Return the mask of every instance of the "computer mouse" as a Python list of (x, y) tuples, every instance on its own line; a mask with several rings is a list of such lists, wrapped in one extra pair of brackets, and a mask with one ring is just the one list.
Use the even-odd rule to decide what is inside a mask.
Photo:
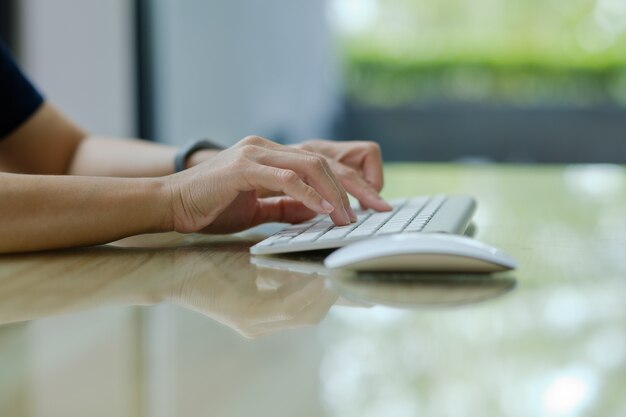
[(357, 271), (398, 271), (451, 272), (470, 272), (479, 273), (504, 271), (517, 268), (517, 264), (515, 260), (498, 249), (468, 237), (458, 235), (435, 233), (403, 233), (405, 234), (389, 235), (365, 240), (350, 244), (335, 251), (325, 259), (324, 264), (327, 268), (339, 268)]

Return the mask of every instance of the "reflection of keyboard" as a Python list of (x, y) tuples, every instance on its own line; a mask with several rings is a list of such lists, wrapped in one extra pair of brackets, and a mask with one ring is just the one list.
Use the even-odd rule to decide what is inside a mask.
[(467, 196), (452, 196), (438, 195), (436, 196), (421, 196), (408, 199), (392, 201), (393, 211), (380, 213), (369, 210), (355, 210), (358, 217), (357, 222), (346, 226), (335, 226), (328, 216), (319, 216), (306, 222), (289, 226), (250, 248), (251, 253), (261, 255), (335, 248), (360, 240), (383, 235), (412, 232), (438, 232), (459, 234), (464, 232), (476, 207), (474, 199)]

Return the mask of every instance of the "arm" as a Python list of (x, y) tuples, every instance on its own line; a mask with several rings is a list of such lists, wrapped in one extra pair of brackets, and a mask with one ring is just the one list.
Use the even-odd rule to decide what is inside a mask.
[[(44, 104), (30, 119), (0, 142), (0, 231), (0, 253), (40, 250), (98, 244), (137, 234), (162, 231), (229, 233), (242, 230), (266, 222), (300, 222), (319, 214), (328, 214), (336, 225), (345, 225), (356, 219), (341, 181), (335, 175), (330, 163), (336, 164), (346, 158), (330, 153), (323, 155), (309, 150), (283, 146), (259, 137), (249, 137), (205, 162), (207, 152), (195, 154), (189, 169), (177, 174), (171, 174), (175, 149), (161, 145), (123, 140), (108, 140), (92, 139), (48, 104)], [(359, 200), (373, 200), (368, 206), (384, 210), (389, 207), (364, 194)], [(277, 198), (259, 198), (259, 193), (268, 190), (282, 196)]]
[(9, 174), (0, 172), (0, 253), (19, 252), (71, 247), (110, 242), (124, 237), (138, 234), (171, 230), (170, 193), (161, 180), (148, 178), (136, 179)]
[[(44, 103), (30, 119), (10, 135), (0, 142), (0, 171), (19, 173), (54, 175), (109, 176), (116, 177), (154, 177), (167, 175), (173, 173), (173, 162), (176, 151), (175, 147), (140, 140), (91, 137), (69, 120), (50, 103)], [(195, 165), (217, 153), (217, 151), (205, 150), (194, 154), (189, 162), (190, 166)]]
[[(299, 222), (310, 218), (317, 214), (329, 214), (336, 224), (345, 225), (356, 218), (347, 204), (347, 197), (323, 157), (285, 147), (259, 137), (249, 137), (204, 163), (179, 173), (157, 178), (126, 178), (46, 175), (0, 174), (0, 253), (32, 251), (98, 244), (137, 234), (164, 231), (226, 233), (242, 230), (264, 222)], [(275, 199), (259, 199), (256, 192), (265, 189), (284, 195)]]

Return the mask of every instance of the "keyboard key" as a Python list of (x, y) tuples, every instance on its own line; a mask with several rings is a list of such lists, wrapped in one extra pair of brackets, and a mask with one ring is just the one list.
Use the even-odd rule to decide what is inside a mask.
[(374, 213), (353, 231), (347, 235), (348, 238), (353, 237), (360, 237), (370, 235), (380, 228), (385, 221), (393, 215), (393, 212), (386, 212), (382, 213)]
[(337, 226), (331, 229), (325, 233), (316, 240), (321, 241), (325, 241), (335, 239), (340, 239), (344, 237), (355, 228), (357, 227), (357, 223), (345, 226)]
[(419, 214), (420, 216), (425, 215), (427, 215), (432, 216), (439, 208), (443, 203), (445, 200), (445, 196), (441, 195), (437, 195), (430, 200)]
[(284, 237), (293, 237), (297, 236), (306, 230), (304, 229), (302, 230), (283, 230), (279, 232), (276, 233), (277, 236)]
[(321, 233), (317, 230), (310, 229), (311, 234), (307, 235), (303, 239), (299, 239), (296, 243), (301, 242), (308, 242), (308, 243), (319, 240), (320, 241), (326, 241), (334, 239), (340, 239), (346, 236), (351, 231), (357, 227), (365, 220), (372, 215), (372, 211), (361, 211), (357, 213), (357, 220), (356, 222), (346, 226), (335, 226), (330, 222), (331, 227)]
[(405, 232), (416, 232), (420, 231), (424, 228), (427, 223), (427, 221), (419, 221), (417, 222), (412, 222), (402, 231)]
[(405, 227), (405, 223), (398, 223), (394, 224), (388, 223), (375, 232), (375, 235), (378, 235), (393, 234), (401, 232), (404, 228)]
[(275, 234), (256, 244), (259, 246), (269, 246), (273, 245), (275, 241), (276, 241), (281, 237), (276, 234)]
[(293, 239), (293, 236), (279, 236), (273, 243), (274, 245), (279, 244), (283, 244), (287, 243)]
[(290, 243), (304, 243), (313, 242), (333, 226), (333, 222), (329, 219), (327, 219), (317, 223), (301, 234), (293, 238)]
[(414, 212), (419, 212), (430, 199), (429, 197), (418, 197), (410, 200), (406, 203), (405, 207), (414, 209), (416, 211)]

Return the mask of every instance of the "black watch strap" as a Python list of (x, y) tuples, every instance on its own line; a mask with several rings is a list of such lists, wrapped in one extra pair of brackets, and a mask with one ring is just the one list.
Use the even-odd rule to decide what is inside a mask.
[(187, 161), (192, 154), (199, 150), (206, 149), (216, 149), (220, 150), (224, 148), (208, 139), (201, 139), (199, 140), (192, 141), (180, 148), (176, 154), (174, 161), (174, 166), (175, 172), (180, 172), (186, 169)]

